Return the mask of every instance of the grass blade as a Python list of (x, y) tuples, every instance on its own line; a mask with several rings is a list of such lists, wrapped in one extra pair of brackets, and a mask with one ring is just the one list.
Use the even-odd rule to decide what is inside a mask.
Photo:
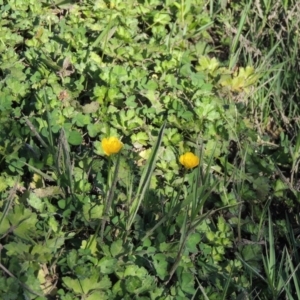
[(138, 210), (145, 195), (148, 189), (149, 183), (154, 170), (158, 152), (159, 149), (161, 144), (164, 132), (166, 125), (166, 123), (164, 123), (161, 128), (159, 132), (157, 140), (153, 148), (149, 158), (145, 167), (142, 174), (136, 197), (131, 205), (129, 212), (129, 219), (128, 219), (126, 227), (127, 231), (130, 229), (133, 223)]

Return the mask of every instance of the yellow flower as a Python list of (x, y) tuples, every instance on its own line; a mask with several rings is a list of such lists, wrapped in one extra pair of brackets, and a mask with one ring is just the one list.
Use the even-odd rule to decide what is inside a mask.
[(108, 138), (104, 138), (101, 143), (102, 145), (103, 150), (106, 155), (109, 156), (112, 154), (118, 153), (121, 149), (123, 146), (123, 144), (118, 138), (114, 137), (110, 137)]
[(179, 160), (182, 165), (187, 169), (190, 169), (195, 167), (198, 166), (199, 162), (199, 158), (191, 152), (188, 152), (180, 156)]

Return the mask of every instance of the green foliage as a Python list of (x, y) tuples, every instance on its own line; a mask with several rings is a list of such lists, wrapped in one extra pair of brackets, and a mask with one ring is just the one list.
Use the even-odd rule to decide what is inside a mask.
[[(297, 203), (300, 198), (297, 184), (300, 139), (298, 133), (298, 49), (299, 8), (294, 1), (251, 3), (244, 1), (139, 1), (82, 1), (76, 4), (66, 1), (1, 1), (0, 86), (0, 240), (0, 299), (45, 299), (49, 297), (64, 299), (244, 299), (259, 292), (261, 299), (292, 298), (300, 295), (296, 233), (299, 226)], [(124, 146), (119, 154), (106, 157), (100, 140), (108, 137), (120, 137)], [(179, 163), (179, 155), (191, 151), (201, 158), (199, 165), (194, 170), (183, 170)], [(276, 249), (282, 249), (277, 258)]]

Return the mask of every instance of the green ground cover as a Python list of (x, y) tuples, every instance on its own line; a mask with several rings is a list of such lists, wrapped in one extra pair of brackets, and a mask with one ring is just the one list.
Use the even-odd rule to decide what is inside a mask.
[(71, 1), (0, 0), (0, 298), (4, 300), (17, 299), (60, 299), (64, 300), (135, 299), (167, 300), (194, 299), (300, 299), (299, 217), (300, 181), (298, 169), (300, 152), (299, 111), (300, 88), (299, 59), (300, 6), (298, 0), (209, 1), (159, 0)]

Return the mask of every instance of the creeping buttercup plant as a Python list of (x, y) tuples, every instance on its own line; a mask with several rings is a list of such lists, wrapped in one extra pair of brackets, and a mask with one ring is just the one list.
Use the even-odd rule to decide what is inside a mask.
[(296, 134), (299, 116), (297, 98), (299, 77), (296, 71), (299, 58), (297, 34), (299, 9), (295, 1), (254, 3), (214, 1), (139, 1), (82, 1), (78, 4), (58, 1), (10, 1), (0, 2), (1, 21), (0, 70), (0, 292), (1, 299), (170, 299), (249, 299), (258, 293), (261, 300), (284, 295), (289, 299), (300, 298), (297, 249), (298, 217), (298, 138)]

